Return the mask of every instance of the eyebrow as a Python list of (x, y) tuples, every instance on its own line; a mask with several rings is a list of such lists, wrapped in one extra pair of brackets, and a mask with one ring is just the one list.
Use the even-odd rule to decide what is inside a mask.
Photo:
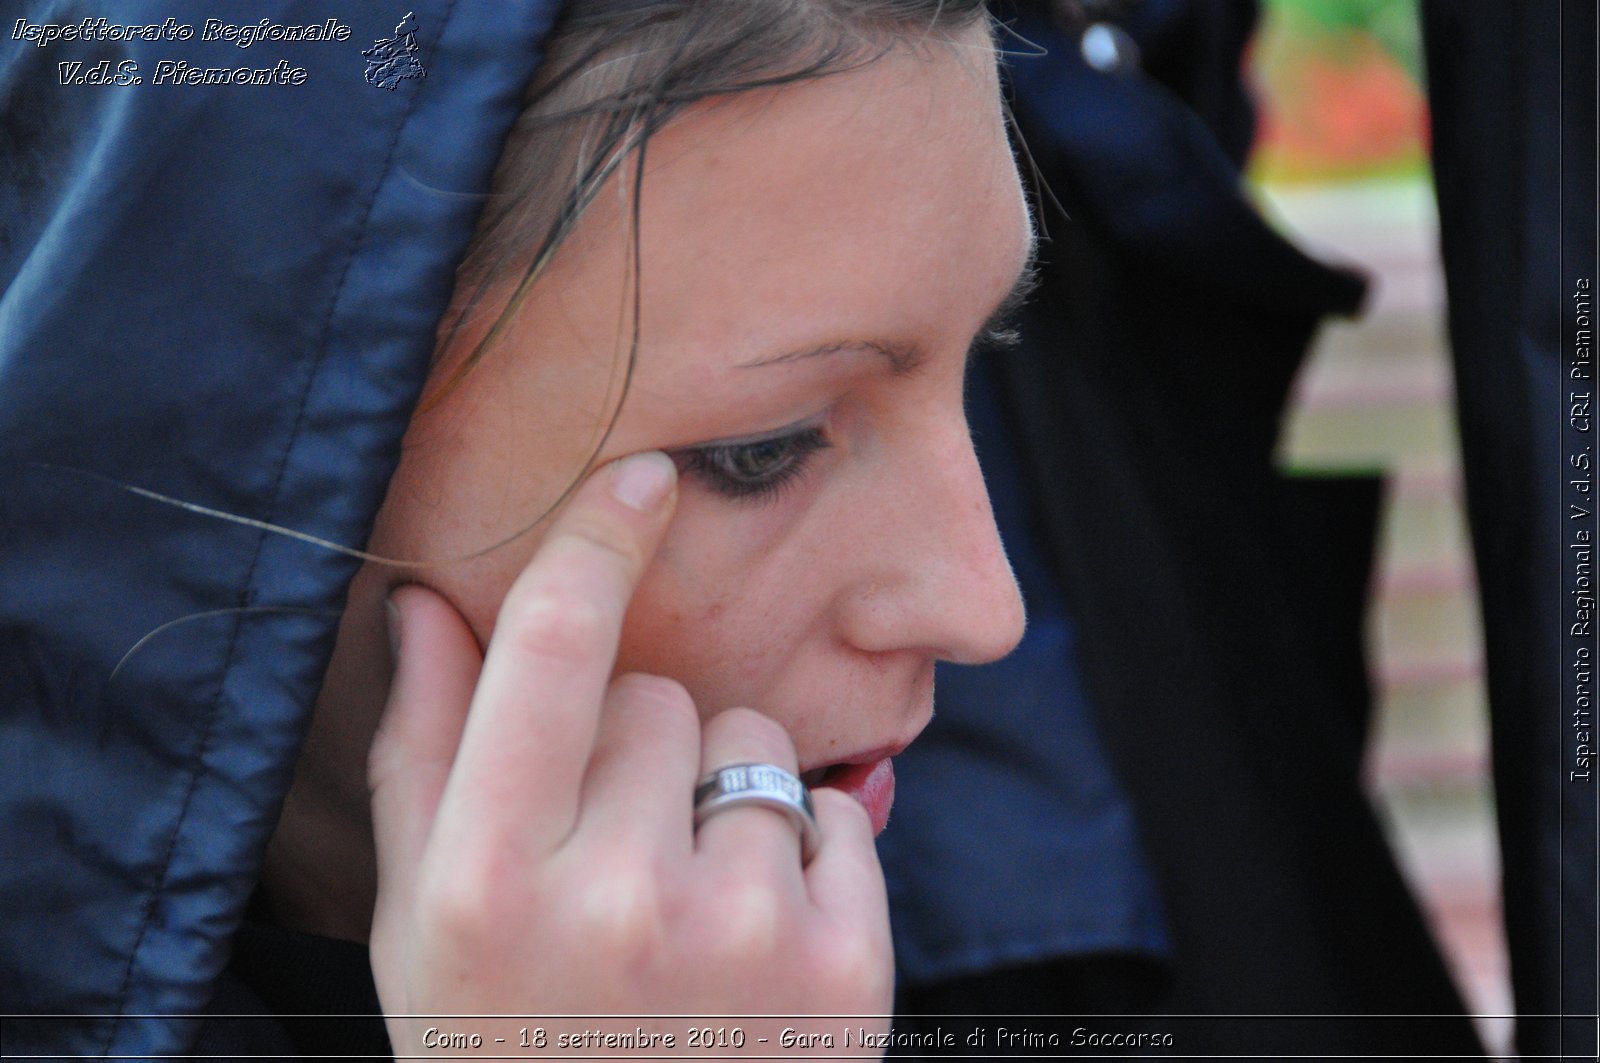
[[(796, 350), (739, 364), (736, 368), (745, 369), (784, 364), (851, 351), (875, 352), (886, 359), (894, 376), (902, 376), (913, 372), (923, 361), (923, 352), (914, 345), (887, 344), (866, 340), (843, 340)], [(1024, 265), (1012, 285), (980, 328), (975, 338), (978, 343), (1009, 342), (1008, 322), (1021, 308), (1039, 283), (1036, 252), (1036, 242), (1032, 242)]]

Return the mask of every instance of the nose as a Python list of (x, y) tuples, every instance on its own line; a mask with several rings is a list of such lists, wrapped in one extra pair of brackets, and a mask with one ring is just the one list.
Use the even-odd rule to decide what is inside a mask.
[(868, 543), (859, 559), (858, 578), (845, 606), (845, 635), (857, 648), (871, 652), (914, 650), (959, 664), (982, 664), (1004, 657), (1020, 642), (1025, 624), (1024, 603), (998, 534), (985, 484), (964, 418), (959, 418), (932, 441), (926, 438), (884, 468), (881, 483), (872, 484), (856, 513), (876, 513)]

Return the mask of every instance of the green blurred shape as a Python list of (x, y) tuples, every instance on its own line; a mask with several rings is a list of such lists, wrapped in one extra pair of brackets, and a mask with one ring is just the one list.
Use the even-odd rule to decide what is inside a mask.
[(1285, 29), (1290, 35), (1310, 37), (1359, 33), (1370, 35), (1419, 85), (1422, 77), (1421, 42), (1416, 0), (1268, 0), (1269, 9), (1284, 19)]

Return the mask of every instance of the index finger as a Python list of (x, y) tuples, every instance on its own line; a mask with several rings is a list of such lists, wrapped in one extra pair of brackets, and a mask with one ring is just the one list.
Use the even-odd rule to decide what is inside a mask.
[(520, 859), (555, 848), (576, 822), (582, 782), (596, 739), (601, 708), (615, 662), (623, 619), (634, 588), (661, 541), (675, 501), (676, 468), (665, 454), (654, 451), (628, 456), (595, 472), (574, 494), (507, 595), (501, 607), (439, 816), (444, 834), (460, 843), (486, 845), (498, 856)]

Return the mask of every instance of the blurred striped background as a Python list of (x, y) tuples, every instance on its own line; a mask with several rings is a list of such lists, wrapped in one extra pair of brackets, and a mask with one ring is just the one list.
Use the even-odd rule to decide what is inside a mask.
[(1249, 179), (1264, 211), (1313, 254), (1362, 267), (1375, 282), (1363, 318), (1326, 327), (1301, 378), (1279, 445), (1282, 467), (1311, 474), (1350, 469), (1382, 471), (1388, 482), (1367, 636), (1379, 713), (1367, 767), (1368, 788), (1492, 1052), (1506, 1049), (1511, 1005), (1499, 912), (1499, 857), (1494, 831), (1479, 613), (1464, 511), (1434, 207), (1426, 159), (1427, 116), (1422, 90), (1415, 0), (1268, 0), (1250, 63), (1262, 109), (1261, 138)]

